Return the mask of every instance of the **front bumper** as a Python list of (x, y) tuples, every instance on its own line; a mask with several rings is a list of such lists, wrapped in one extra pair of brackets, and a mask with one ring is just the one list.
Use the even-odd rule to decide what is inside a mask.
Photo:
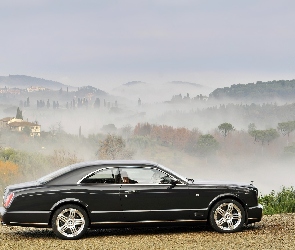
[(261, 204), (257, 204), (259, 205), (254, 207), (249, 207), (248, 212), (248, 217), (247, 224), (251, 224), (252, 223), (261, 221), (262, 217), (262, 213), (263, 207)]
[(0, 207), (0, 219), (2, 226), (4, 224), (2, 220), (3, 216), (5, 212), (5, 208), (4, 207)]

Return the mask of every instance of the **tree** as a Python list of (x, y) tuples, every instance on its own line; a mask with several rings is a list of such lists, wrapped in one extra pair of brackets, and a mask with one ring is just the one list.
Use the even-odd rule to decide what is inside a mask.
[(219, 132), (225, 137), (229, 134), (229, 132), (234, 130), (234, 126), (233, 128), (232, 124), (228, 123), (223, 123), (219, 125), (218, 128)]
[(248, 126), (248, 132), (249, 134), (254, 131), (256, 130), (256, 125), (254, 123), (250, 123)]
[(205, 156), (206, 157), (211, 154), (218, 149), (219, 145), (219, 144), (213, 136), (209, 134), (205, 134), (207, 135), (201, 135), (198, 140), (197, 143), (197, 151), (201, 156)]
[(278, 137), (279, 137), (279, 135), (276, 129), (270, 128), (272, 129), (262, 130), (253, 130), (248, 133), (253, 137), (254, 137), (254, 142), (261, 142), (261, 149), (262, 155), (264, 151), (264, 147), (265, 143), (269, 144), (272, 141)]
[(100, 141), (100, 145), (98, 153), (100, 159), (112, 160), (117, 159), (131, 159), (133, 155), (132, 151), (126, 147), (126, 143), (125, 142), (122, 138), (123, 137), (119, 136), (108, 134), (106, 138), (102, 141)]
[(23, 121), (22, 111), (18, 108), (20, 107), (17, 108), (16, 119), (22, 119)]
[(60, 150), (54, 150), (53, 154), (54, 155), (50, 156), (50, 161), (54, 168), (58, 169), (59, 168), (76, 163), (81, 161), (81, 159), (79, 159), (75, 153), (71, 153), (62, 149)]
[(127, 138), (131, 137), (133, 130), (132, 126), (129, 124), (127, 125), (126, 125), (119, 130), (121, 130), (121, 134), (123, 138), (127, 139)]
[(100, 99), (98, 98), (97, 97), (94, 103), (94, 107), (96, 108), (99, 108), (100, 106)]
[(277, 129), (281, 132), (283, 136), (288, 135), (287, 140), (287, 146), (289, 146), (289, 134), (295, 130), (295, 121), (290, 121), (286, 122), (278, 123), (278, 125)]
[(252, 136), (254, 137), (254, 141), (259, 142), (263, 145), (266, 143), (268, 143), (268, 144), (279, 136), (278, 132), (274, 129), (270, 128), (272, 129), (262, 130), (256, 130), (252, 131)]

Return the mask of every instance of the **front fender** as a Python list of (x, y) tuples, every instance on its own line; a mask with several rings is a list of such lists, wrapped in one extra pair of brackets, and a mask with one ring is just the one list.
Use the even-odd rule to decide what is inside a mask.
[(208, 210), (207, 210), (209, 214), (209, 210), (210, 211), (212, 206), (218, 201), (224, 199), (231, 199), (231, 198), (236, 200), (239, 201), (244, 208), (245, 210), (246, 215), (247, 213), (247, 208), (248, 208), (247, 204), (241, 197), (236, 194), (232, 193), (223, 193), (225, 194), (221, 194), (217, 196), (210, 202), (208, 206)]

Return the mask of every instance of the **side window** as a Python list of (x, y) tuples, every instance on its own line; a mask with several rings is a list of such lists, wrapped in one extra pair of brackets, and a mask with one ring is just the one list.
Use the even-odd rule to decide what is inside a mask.
[(172, 178), (167, 174), (157, 169), (145, 167), (128, 167), (126, 168), (120, 168), (120, 171), (121, 179), (120, 183), (125, 184), (137, 184), (135, 183), (142, 184), (170, 184), (173, 179), (174, 181), (174, 178)]
[(114, 175), (115, 170), (111, 168), (112, 169), (106, 169), (95, 172), (82, 180), (81, 183), (99, 183), (112, 184), (116, 183), (115, 180), (115, 175)]

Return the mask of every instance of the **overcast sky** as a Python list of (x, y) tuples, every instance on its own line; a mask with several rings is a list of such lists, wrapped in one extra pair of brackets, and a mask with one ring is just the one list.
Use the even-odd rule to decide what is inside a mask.
[(70, 0), (0, 0), (0, 76), (6, 76), (10, 74), (28, 75), (57, 81), (75, 86), (91, 85), (106, 90), (130, 81), (141, 81), (158, 84), (170, 81), (186, 81), (214, 87), (228, 86), (232, 84), (295, 78), (295, 0), (179, 0)]

